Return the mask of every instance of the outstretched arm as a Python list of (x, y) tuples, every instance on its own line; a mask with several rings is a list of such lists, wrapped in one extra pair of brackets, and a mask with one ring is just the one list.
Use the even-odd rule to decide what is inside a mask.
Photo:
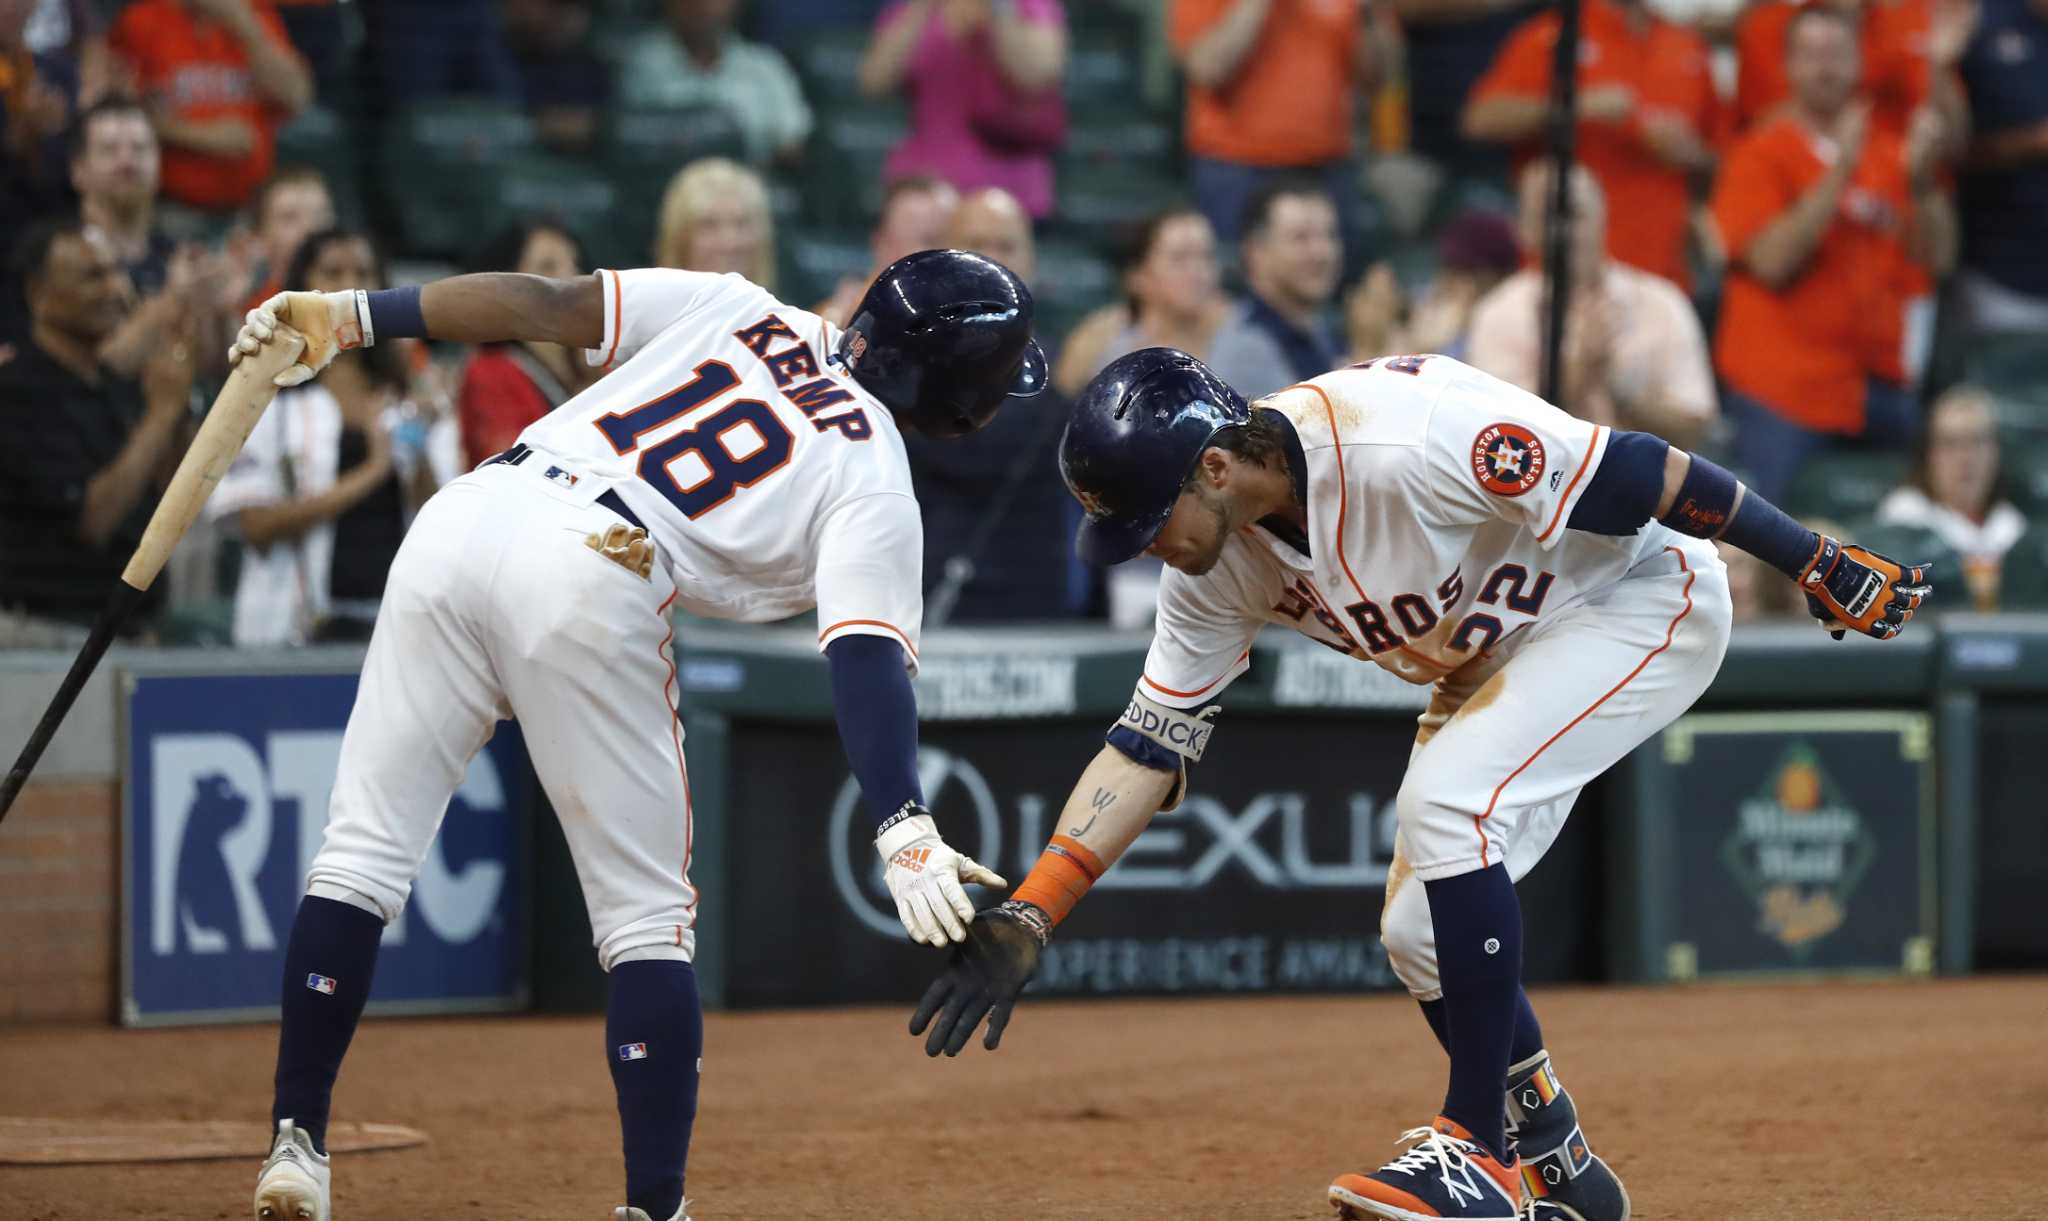
[(298, 385), (318, 373), (340, 352), (395, 338), (424, 338), (467, 343), (531, 341), (594, 349), (604, 343), (606, 320), (603, 286), (597, 274), (563, 280), (516, 273), (477, 273), (399, 289), (279, 293), (248, 314), (229, 356), (231, 365), (269, 341), (282, 324), (303, 336), (306, 342), (298, 361), (276, 377), (280, 386)]
[(548, 342), (576, 348), (596, 348), (603, 341), (604, 309), (599, 275), (592, 274), (564, 280), (514, 273), (480, 273), (443, 279), (424, 286), (418, 296), (427, 338), (466, 343), (521, 341)]
[(1724, 468), (1645, 433), (1615, 432), (1600, 466), (1570, 517), (1570, 528), (1624, 536), (1653, 519), (1687, 536), (1724, 541), (1766, 561), (1800, 584), (1813, 614), (1838, 640), (1850, 629), (1882, 640), (1897, 635), (1930, 592), (1925, 565), (1908, 565), (1808, 529), (1746, 487)]

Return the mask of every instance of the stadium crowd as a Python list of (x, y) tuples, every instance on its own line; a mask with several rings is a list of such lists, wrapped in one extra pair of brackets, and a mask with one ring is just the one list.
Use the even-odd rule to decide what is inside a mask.
[[(1446, 352), (1534, 390), (1545, 344), (1541, 250), (1557, 11), (1533, 0), (206, 0), (0, 0), (0, 224), (11, 250), (0, 292), (0, 647), (65, 644), (90, 624), (215, 386), (240, 314), (273, 292), (416, 280), (468, 267), (561, 275), (641, 263), (742, 274), (841, 322), (874, 272), (902, 253), (943, 243), (997, 257), (1034, 287), (1055, 390), (963, 443), (910, 446), (925, 521), (928, 616), (953, 622), (1147, 619), (1155, 573), (1084, 569), (1069, 548), (1075, 514), (1054, 468), (1063, 401), (1117, 354), (1159, 343), (1194, 351), (1249, 397), (1387, 351)], [(1570, 412), (1714, 452), (1779, 501), (1953, 577), (1937, 605), (1950, 609), (2048, 608), (2048, 479), (2023, 464), (2048, 414), (2048, 0), (1582, 0), (1570, 293), (1558, 401)], [(363, 637), (406, 523), (423, 498), (599, 376), (575, 352), (531, 343), (462, 351), (391, 345), (344, 357), (316, 383), (281, 393), (132, 630), (142, 640), (275, 645)], [(1745, 579), (1735, 558), (1740, 616), (1798, 614), (1772, 583)]]

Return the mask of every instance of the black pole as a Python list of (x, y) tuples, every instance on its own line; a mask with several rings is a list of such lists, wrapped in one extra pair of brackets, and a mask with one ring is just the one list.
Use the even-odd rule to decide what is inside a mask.
[(0, 785), (0, 820), (4, 820), (37, 763), (110, 645), (116, 632), (140, 603), (144, 591), (136, 589), (124, 581), (116, 581), (114, 592), (14, 764)]
[(1559, 27), (1552, 69), (1549, 157), (1552, 165), (1551, 196), (1545, 217), (1544, 266), (1545, 302), (1544, 350), (1539, 391), (1542, 398), (1569, 410), (1571, 405), (1560, 402), (1562, 387), (1562, 348), (1571, 287), (1569, 253), (1572, 215), (1570, 173), (1575, 157), (1578, 49), (1580, 44), (1580, 0), (1558, 0)]

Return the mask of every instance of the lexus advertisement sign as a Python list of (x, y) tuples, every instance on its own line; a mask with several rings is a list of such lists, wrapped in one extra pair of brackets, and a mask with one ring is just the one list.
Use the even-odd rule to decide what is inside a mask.
[[(1246, 720), (1224, 725), (1180, 808), (1159, 816), (1054, 935), (1033, 990), (1040, 995), (1269, 991), (1347, 991), (1398, 987), (1376, 933), (1395, 827), (1393, 799), (1413, 740), (1409, 718), (1322, 719)], [(885, 887), (872, 837), (875, 820), (842, 768), (792, 768), (789, 759), (838, 757), (831, 730), (751, 725), (733, 737), (733, 773), (747, 778), (748, 801), (731, 828), (730, 1003), (741, 1006), (900, 1001), (917, 996), (944, 960), (942, 952), (908, 943)], [(949, 842), (1016, 883), (1038, 858), (1073, 784), (1101, 744), (1100, 732), (1069, 724), (927, 725), (920, 762), (925, 796)], [(1003, 897), (970, 887), (978, 907)]]

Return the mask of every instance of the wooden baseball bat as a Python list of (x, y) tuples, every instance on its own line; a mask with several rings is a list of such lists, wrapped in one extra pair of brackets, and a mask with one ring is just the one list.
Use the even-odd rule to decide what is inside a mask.
[(236, 457), (277, 390), (272, 379), (296, 360), (304, 340), (287, 327), (279, 326), (280, 335), (235, 365), (173, 475), (115, 589), (56, 693), (0, 787), (0, 821), (4, 819), (35, 766), (120, 627), (132, 613), (198, 515), (210, 493)]

